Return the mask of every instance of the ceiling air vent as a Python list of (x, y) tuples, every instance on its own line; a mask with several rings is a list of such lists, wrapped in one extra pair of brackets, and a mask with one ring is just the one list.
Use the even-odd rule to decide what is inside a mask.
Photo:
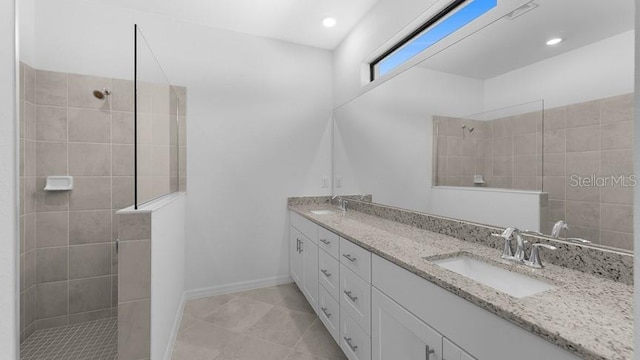
[(539, 5), (534, 2), (530, 2), (520, 7), (505, 16), (510, 20), (513, 20), (522, 15), (538, 7)]

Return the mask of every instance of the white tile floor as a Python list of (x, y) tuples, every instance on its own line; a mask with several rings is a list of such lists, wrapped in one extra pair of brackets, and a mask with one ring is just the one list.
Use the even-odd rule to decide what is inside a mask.
[(347, 359), (319, 320), (295, 284), (288, 284), (279, 286), (189, 301), (185, 309), (179, 335), (174, 349), (173, 360), (322, 360)]
[(94, 321), (41, 330), (35, 332), (21, 344), (21, 360), (117, 360), (117, 318), (109, 318)]

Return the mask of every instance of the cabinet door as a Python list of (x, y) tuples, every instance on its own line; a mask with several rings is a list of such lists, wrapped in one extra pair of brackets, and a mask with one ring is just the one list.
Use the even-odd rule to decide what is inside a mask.
[(468, 354), (466, 352), (446, 338), (443, 338), (443, 360), (475, 360), (475, 358)]
[[(339, 344), (348, 360), (371, 360), (371, 339), (369, 335), (362, 330), (355, 320), (348, 313), (344, 312), (344, 308), (341, 307), (340, 316), (340, 338)], [(393, 357), (387, 360), (396, 360)]]
[(319, 283), (318, 274), (319, 273), (318, 266), (318, 245), (304, 237), (301, 242), (302, 266), (302, 291), (312, 307), (317, 312)]
[(333, 338), (338, 343), (340, 343), (339, 337), (340, 327), (340, 309), (339, 304), (321, 285), (319, 288), (318, 316), (325, 326)]
[(378, 290), (373, 287), (372, 292), (372, 359), (377, 360), (442, 360), (442, 345), (443, 337), (438, 333)]
[(448, 339), (444, 338), (443, 339), (443, 360), (461, 360), (462, 356), (462, 350), (454, 344), (449, 341)]
[(348, 312), (357, 321), (359, 325), (367, 334), (371, 334), (371, 285), (357, 275), (342, 264), (340, 270), (340, 297), (339, 301), (342, 309)]
[(301, 290), (303, 288), (302, 277), (302, 255), (299, 250), (301, 241), (304, 237), (298, 230), (293, 227), (290, 227), (290, 244), (289, 249), (290, 271), (290, 275)]
[(339, 262), (328, 254), (320, 246), (319, 257), (319, 279), (320, 285), (326, 289), (337, 302), (340, 298), (340, 267)]

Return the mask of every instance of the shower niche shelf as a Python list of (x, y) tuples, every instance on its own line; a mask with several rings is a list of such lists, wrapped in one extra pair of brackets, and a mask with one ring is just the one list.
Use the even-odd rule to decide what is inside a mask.
[(69, 191), (73, 189), (73, 176), (48, 176), (46, 180), (46, 184), (43, 191)]

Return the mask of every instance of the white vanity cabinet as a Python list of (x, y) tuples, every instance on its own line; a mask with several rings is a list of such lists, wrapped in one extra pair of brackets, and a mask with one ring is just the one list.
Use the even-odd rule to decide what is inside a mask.
[(579, 358), (555, 345), (390, 262), (306, 219), (294, 212), (290, 212), (290, 274), (334, 339), (338, 343), (349, 360), (513, 360), (537, 360), (542, 359), (575, 360)]

